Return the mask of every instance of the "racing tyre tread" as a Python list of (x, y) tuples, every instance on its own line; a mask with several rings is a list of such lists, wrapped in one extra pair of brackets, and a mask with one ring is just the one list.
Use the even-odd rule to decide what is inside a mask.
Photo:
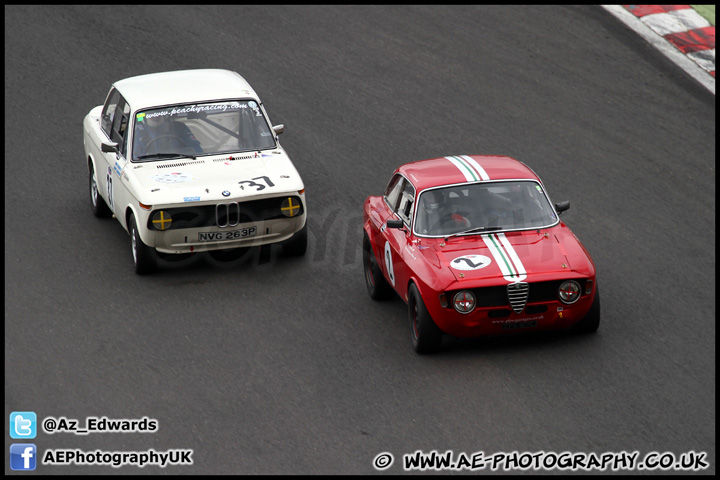
[(288, 240), (282, 244), (282, 251), (285, 256), (290, 256), (294, 257), (298, 256), (302, 256), (306, 253), (307, 247), (307, 239), (308, 225), (306, 220), (306, 222), (302, 229), (297, 232)]
[(136, 273), (140, 275), (148, 274), (154, 272), (157, 266), (157, 255), (154, 249), (144, 244), (139, 234), (134, 216), (131, 212), (129, 219), (129, 231), (131, 238), (131, 245), (135, 270)]
[(594, 300), (590, 309), (584, 318), (574, 325), (573, 329), (579, 333), (593, 333), (599, 328), (600, 320), (600, 300), (599, 289), (596, 285), (596, 291)]
[(369, 295), (374, 300), (378, 301), (390, 299), (394, 291), (390, 285), (386, 280), (378, 264), (377, 259), (372, 250), (372, 247), (367, 233), (364, 233), (362, 246), (363, 254), (364, 276)]
[(437, 326), (429, 313), (415, 284), (411, 284), (409, 289), (408, 298), (408, 313), (410, 324), (410, 328), (411, 338), (414, 350), (419, 354), (426, 354), (433, 353), (439, 350), (441, 346), (443, 334), (442, 330)]
[(95, 217), (102, 218), (107, 218), (111, 216), (112, 212), (105, 201), (100, 194), (98, 190), (97, 181), (95, 174), (94, 167), (90, 163), (89, 174), (89, 189), (92, 211)]

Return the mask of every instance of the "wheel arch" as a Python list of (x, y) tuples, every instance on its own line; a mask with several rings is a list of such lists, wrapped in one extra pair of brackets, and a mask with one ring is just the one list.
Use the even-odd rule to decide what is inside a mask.
[[(121, 219), (121, 223), (127, 232), (130, 233), (129, 227), (130, 223), (130, 215), (132, 214), (137, 222), (135, 223), (139, 222), (139, 216), (137, 211), (132, 204), (128, 204), (126, 207), (123, 219)], [(138, 223), (138, 233), (143, 242), (147, 243), (143, 236), (143, 230)]]
[(414, 284), (424, 302), (429, 289), (429, 287), (423, 282), (422, 282), (414, 271), (412, 270), (407, 283), (406, 303), (409, 299), (409, 294), (411, 286)]
[(378, 256), (379, 252), (378, 247), (376, 249), (376, 237), (380, 234), (373, 231), (374, 230), (370, 224), (370, 222), (365, 222), (364, 227), (363, 225), (364, 232), (368, 239), (370, 244), (371, 251), (375, 257), (379, 261), (381, 261), (383, 257), (382, 255)]
[(99, 183), (103, 177), (103, 173), (98, 171), (98, 160), (94, 157), (92, 153), (87, 153), (87, 171), (89, 175), (91, 168), (97, 176)]
[[(442, 277), (438, 277), (439, 273), (429, 268), (428, 269), (426, 264), (416, 263), (412, 266), (409, 266), (408, 271), (408, 281), (406, 286), (408, 293), (412, 283), (416, 286), (420, 294), (425, 298), (429, 295), (444, 291), (445, 281)], [(428, 281), (423, 280), (425, 277)]]
[(445, 323), (447, 320), (447, 316), (443, 314), (443, 310), (440, 304), (440, 295), (441, 291), (421, 280), (416, 272), (411, 272), (407, 285), (407, 291), (405, 303), (409, 305), (409, 295), (411, 286), (415, 285), (429, 315), (435, 325), (444, 333), (446, 332)]

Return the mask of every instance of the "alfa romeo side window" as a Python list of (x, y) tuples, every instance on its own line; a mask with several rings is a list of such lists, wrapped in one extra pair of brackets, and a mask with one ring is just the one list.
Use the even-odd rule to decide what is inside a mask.
[(385, 190), (385, 200), (392, 211), (397, 213), (402, 197), (402, 193), (406, 186), (410, 184), (402, 175), (398, 174), (393, 177)]
[(394, 210), (397, 204), (401, 190), (403, 177), (399, 175), (394, 175), (385, 190), (384, 197), (385, 200), (388, 204), (391, 209)]
[(120, 98), (119, 92), (113, 89), (108, 96), (101, 115), (101, 127), (104, 132), (110, 137), (115, 113), (118, 102)]
[(409, 181), (405, 180), (402, 191), (401, 198), (398, 210), (396, 212), (401, 219), (408, 225), (410, 225), (413, 211), (414, 198), (415, 194), (415, 190), (413, 186)]

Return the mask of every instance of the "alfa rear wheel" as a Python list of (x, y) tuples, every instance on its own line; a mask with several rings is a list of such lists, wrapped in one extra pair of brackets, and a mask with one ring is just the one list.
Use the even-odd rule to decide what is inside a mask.
[(372, 248), (370, 241), (366, 233), (364, 233), (362, 246), (365, 282), (370, 296), (373, 300), (384, 300), (390, 298), (394, 292), (391, 286), (385, 279), (374, 254)]

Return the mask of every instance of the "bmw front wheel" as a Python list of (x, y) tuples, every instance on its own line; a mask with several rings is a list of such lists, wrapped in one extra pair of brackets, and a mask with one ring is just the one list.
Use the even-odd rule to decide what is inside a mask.
[(290, 239), (282, 243), (282, 251), (285, 256), (302, 256), (306, 253), (307, 247), (307, 235), (308, 225), (306, 220), (304, 227), (293, 235)]
[(139, 234), (135, 218), (131, 212), (128, 223), (131, 241), (133, 260), (136, 273), (141, 275), (151, 273), (156, 269), (157, 263), (157, 256), (154, 249), (144, 244)]

